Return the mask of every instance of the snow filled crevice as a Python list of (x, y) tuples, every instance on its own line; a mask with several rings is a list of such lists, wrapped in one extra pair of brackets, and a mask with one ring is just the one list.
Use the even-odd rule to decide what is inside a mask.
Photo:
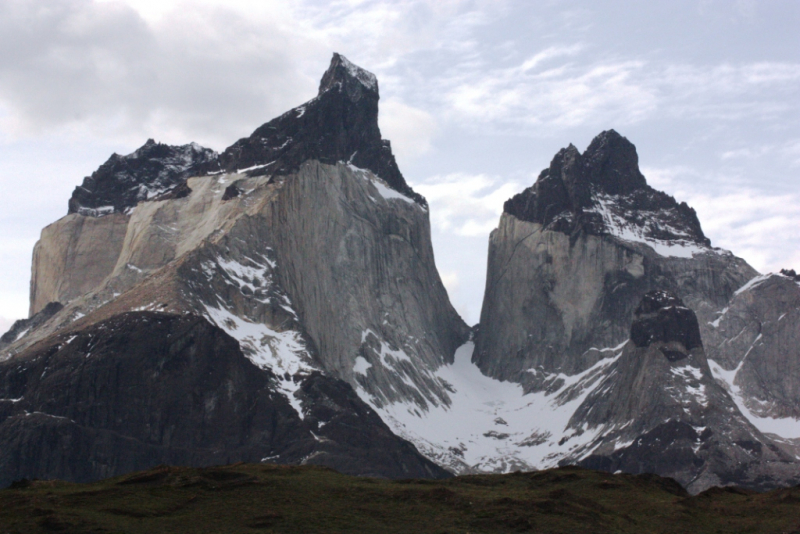
[(507, 472), (518, 469), (538, 469), (556, 466), (560, 459), (578, 454), (587, 455), (600, 437), (610, 430), (604, 427), (590, 428), (570, 428), (569, 423), (572, 415), (597, 385), (605, 369), (619, 358), (621, 352), (610, 358), (604, 359), (591, 368), (577, 375), (553, 377), (563, 381), (563, 385), (555, 391), (524, 394), (521, 384), (497, 380), (484, 375), (471, 361), (474, 343), (468, 342), (456, 351), (453, 364), (440, 367), (434, 374), (440, 381), (447, 384), (451, 403), (422, 410), (413, 402), (379, 405), (362, 387), (357, 390), (362, 399), (372, 405), (394, 432), (415, 444), (421, 452), (431, 459), (459, 473), (476, 472)]

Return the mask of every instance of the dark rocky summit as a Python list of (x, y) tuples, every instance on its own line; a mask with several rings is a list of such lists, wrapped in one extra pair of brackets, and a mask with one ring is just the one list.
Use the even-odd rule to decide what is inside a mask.
[(695, 211), (684, 202), (679, 203), (672, 197), (649, 186), (638, 168), (638, 156), (634, 145), (613, 129), (599, 133), (582, 155), (572, 144), (557, 153), (549, 167), (541, 172), (535, 184), (505, 202), (504, 211), (521, 220), (541, 224), (545, 229), (570, 234), (584, 232), (594, 235), (619, 234), (621, 230), (631, 229), (642, 237), (657, 240), (677, 240), (710, 246), (710, 241), (704, 235)]
[(686, 308), (680, 299), (664, 291), (653, 291), (644, 295), (641, 303), (635, 312), (635, 320), (631, 328), (631, 341), (638, 347), (647, 347), (655, 342), (679, 342), (688, 350), (701, 346), (701, 341), (699, 327), (696, 316), (690, 309)]
[(391, 150), (390, 141), (382, 139), (378, 123), (378, 82), (374, 75), (350, 62), (340, 54), (334, 54), (328, 69), (322, 77), (317, 97), (256, 129), (250, 137), (241, 139), (221, 153), (219, 159), (204, 166), (207, 171), (246, 172), (252, 176), (267, 174), (284, 175), (296, 172), (301, 164), (308, 160), (315, 160), (332, 165), (342, 161), (373, 172), (392, 188), (426, 207), (426, 200), (410, 188), (401, 174)]
[(58, 478), (83, 482), (162, 464), (202, 466), (243, 462), (299, 463), (325, 465), (350, 474), (397, 478), (449, 476), (445, 471), (419, 455), (412, 445), (397, 437), (345, 382), (316, 373), (293, 378), (303, 383), (297, 396), (307, 410), (303, 419), (276, 387), (276, 376), (255, 366), (243, 355), (237, 341), (202, 318), (149, 312), (130, 312), (80, 330), (61, 334), (50, 344), (38, 346), (0, 365), (0, 487), (20, 478)]
[(185, 185), (186, 178), (195, 173), (198, 166), (214, 161), (217, 157), (216, 152), (193, 143), (180, 146), (171, 146), (149, 139), (144, 145), (131, 154), (124, 156), (114, 154), (90, 176), (85, 178), (81, 186), (76, 187), (69, 202), (69, 213), (77, 213), (89, 216), (100, 216), (112, 213), (121, 213), (135, 206), (138, 202), (159, 197), (179, 188), (184, 196), (189, 192)]

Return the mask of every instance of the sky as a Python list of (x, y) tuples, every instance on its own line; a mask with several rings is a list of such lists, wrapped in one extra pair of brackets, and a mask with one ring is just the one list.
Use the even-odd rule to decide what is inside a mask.
[(582, 151), (599, 132), (613, 128), (635, 143), (647, 182), (694, 207), (712, 244), (733, 251), (763, 273), (800, 264), (800, 2), (789, 0), (558, 1), (464, 0), (221, 1), (133, 0), (0, 0), (0, 251), (0, 332), (27, 314), (32, 250), (42, 228), (65, 215), (71, 190), (115, 152), (129, 154), (149, 138), (175, 145), (194, 141), (220, 151), (275, 116), (314, 97), (333, 51), (378, 75), (380, 87), (380, 128), (391, 142), (406, 181), (428, 198), (436, 263), (455, 308), (470, 325), (478, 322), (484, 286), (489, 232), (496, 227), (505, 200), (533, 183), (558, 150), (572, 143)]

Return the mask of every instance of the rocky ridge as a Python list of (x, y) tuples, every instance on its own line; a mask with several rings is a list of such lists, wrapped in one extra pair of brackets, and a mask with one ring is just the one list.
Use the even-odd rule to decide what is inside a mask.
[(129, 155), (121, 156), (115, 153), (90, 176), (84, 179), (82, 185), (76, 187), (69, 201), (68, 213), (78, 213), (85, 216), (99, 217), (113, 213), (124, 213), (143, 201), (161, 197), (170, 194), (177, 197), (189, 195), (189, 191), (184, 187), (186, 178), (193, 175), (198, 167), (216, 160), (218, 155), (213, 150), (202, 147), (195, 143), (179, 146), (172, 146), (156, 142), (149, 138), (144, 145)]

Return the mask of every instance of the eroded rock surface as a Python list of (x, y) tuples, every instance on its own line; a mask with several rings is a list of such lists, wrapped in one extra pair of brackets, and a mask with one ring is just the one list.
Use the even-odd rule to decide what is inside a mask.
[(20, 478), (58, 478), (76, 481), (88, 481), (163, 464), (184, 465), (214, 465), (240, 462), (306, 463), (330, 466), (344, 473), (388, 477), (445, 477), (448, 473), (420, 456), (412, 446), (393, 435), (377, 415), (342, 381), (316, 373), (303, 381), (299, 401), (309, 405), (308, 415), (302, 418), (281, 391), (274, 373), (256, 367), (242, 354), (238, 342), (201, 317), (147, 312), (121, 314), (83, 329), (67, 332), (0, 365), (0, 487)]
[(800, 284), (790, 271), (783, 274), (772, 274), (756, 277), (738, 291), (728, 304), (708, 326), (708, 334), (705, 339), (709, 358), (715, 375), (731, 392), (761, 429), (788, 438), (800, 438)]
[(738, 288), (758, 273), (743, 261), (724, 250), (711, 248), (691, 207), (649, 187), (639, 171), (635, 146), (612, 130), (599, 135), (582, 155), (572, 146), (559, 152), (534, 185), (508, 201), (498, 227), (490, 236), (487, 282), (474, 360), (486, 374), (519, 382), (532, 391), (547, 387), (543, 376), (560, 371), (570, 376), (586, 370), (628, 338), (628, 329), (644, 293), (658, 288), (675, 293), (701, 318), (701, 333), (714, 312), (722, 308)]

